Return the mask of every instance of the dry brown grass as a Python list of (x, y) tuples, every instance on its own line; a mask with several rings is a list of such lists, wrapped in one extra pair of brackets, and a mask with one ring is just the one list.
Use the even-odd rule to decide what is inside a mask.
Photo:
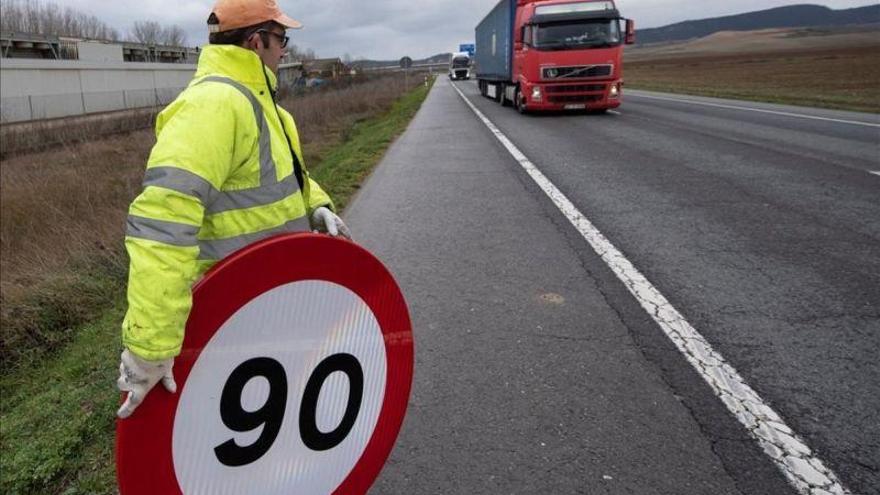
[[(0, 355), (6, 368), (29, 356), (34, 357), (65, 342), (72, 328), (96, 315), (119, 298), (123, 290), (127, 260), (123, 247), (124, 223), (128, 204), (139, 191), (145, 162), (155, 140), (152, 131), (145, 129), (93, 140), (99, 129), (85, 128), (78, 119), (66, 127), (52, 122), (54, 134), (65, 137), (52, 143), (53, 149), (27, 154), (7, 153), (0, 163), (0, 317)], [(283, 101), (283, 105), (293, 111), (305, 150), (307, 166), (317, 168), (324, 153), (347, 137), (348, 131), (357, 120), (385, 112), (404, 91), (403, 83), (394, 78), (382, 78), (343, 88), (330, 87)]]
[(671, 58), (627, 60), (625, 66), (626, 87), (670, 92), (752, 100), (880, 113), (880, 42), (873, 46), (764, 52), (735, 55), (715, 54), (677, 55)]
[[(306, 164), (313, 169), (319, 166), (324, 152), (337, 143), (347, 139), (347, 133), (355, 122), (388, 110), (394, 101), (400, 97), (405, 90), (403, 78), (386, 76), (372, 79), (359, 84), (321, 90), (304, 96), (284, 98), (281, 103), (294, 116), (303, 146)], [(411, 80), (410, 88), (414, 85)]]
[(147, 108), (142, 109), (86, 115), (60, 119), (53, 119), (41, 121), (0, 125), (0, 157), (10, 156), (56, 148), (63, 146), (69, 147), (74, 144), (87, 142), (116, 134), (122, 134), (152, 127), (158, 108)]
[[(16, 361), (31, 350), (51, 348), (66, 340), (69, 327), (92, 316), (119, 285), (125, 269), (122, 251), (122, 236), (126, 205), (136, 193), (147, 153), (152, 142), (151, 132), (145, 130), (132, 133), (4, 160), (0, 166), (0, 300), (0, 320), (3, 330), (0, 346), (0, 357)], [(107, 271), (120, 275), (106, 278)]]

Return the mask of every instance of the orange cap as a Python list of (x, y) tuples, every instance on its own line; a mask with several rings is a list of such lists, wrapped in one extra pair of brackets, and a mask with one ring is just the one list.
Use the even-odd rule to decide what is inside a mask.
[(275, 0), (218, 0), (215, 5), (209, 18), (209, 32), (223, 32), (255, 25), (269, 21), (274, 21), (287, 28), (294, 29), (302, 28), (302, 24), (283, 13)]

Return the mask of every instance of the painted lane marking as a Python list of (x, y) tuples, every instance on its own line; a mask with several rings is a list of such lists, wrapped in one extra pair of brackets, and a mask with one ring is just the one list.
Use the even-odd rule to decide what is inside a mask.
[(623, 115), (618, 111), (613, 110), (609, 110), (606, 112), (615, 115)]
[(869, 173), (880, 176), (880, 171), (869, 171)]
[(464, 101), (560, 210), (666, 334), (729, 410), (746, 428), (800, 494), (809, 495), (816, 493), (849, 494), (832, 471), (819, 459), (805, 443), (784, 421), (709, 344), (706, 340), (636, 268), (575, 206), (459, 89), (455, 88)]
[(880, 128), (880, 124), (866, 122), (837, 119), (785, 112), (732, 105), (719, 104), (676, 98), (661, 97), (638, 94), (634, 94), (630, 92), (629, 97), (643, 98), (668, 101), (721, 108), (756, 112), (808, 119), (834, 122), (855, 125)]

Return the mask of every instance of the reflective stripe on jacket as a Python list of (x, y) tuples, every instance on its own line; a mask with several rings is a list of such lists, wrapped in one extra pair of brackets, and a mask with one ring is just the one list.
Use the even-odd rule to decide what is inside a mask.
[(328, 195), (302, 170), (302, 189), (295, 168), (291, 145), (302, 165), (302, 154), (294, 121), (288, 112), (274, 105), (272, 94), (277, 80), (254, 52), (232, 45), (209, 45), (202, 51), (195, 77), (181, 95), (158, 115), (156, 127), (157, 141), (149, 157), (142, 192), (130, 205), (125, 244), (131, 260), (128, 287), (128, 310), (123, 323), (123, 342), (133, 353), (152, 361), (179, 355), (185, 325), (192, 305), (191, 286), (213, 264), (242, 247), (275, 234), (310, 230), (309, 217), (318, 206), (334, 207)]

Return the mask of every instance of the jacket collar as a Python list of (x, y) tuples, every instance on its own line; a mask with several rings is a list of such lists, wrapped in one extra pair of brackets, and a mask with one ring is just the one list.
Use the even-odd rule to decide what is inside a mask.
[(199, 59), (195, 77), (199, 78), (207, 76), (222, 76), (230, 78), (246, 85), (259, 88), (265, 87), (267, 78), (273, 93), (277, 87), (277, 76), (264, 65), (258, 55), (253, 51), (233, 45), (208, 45), (203, 47)]

